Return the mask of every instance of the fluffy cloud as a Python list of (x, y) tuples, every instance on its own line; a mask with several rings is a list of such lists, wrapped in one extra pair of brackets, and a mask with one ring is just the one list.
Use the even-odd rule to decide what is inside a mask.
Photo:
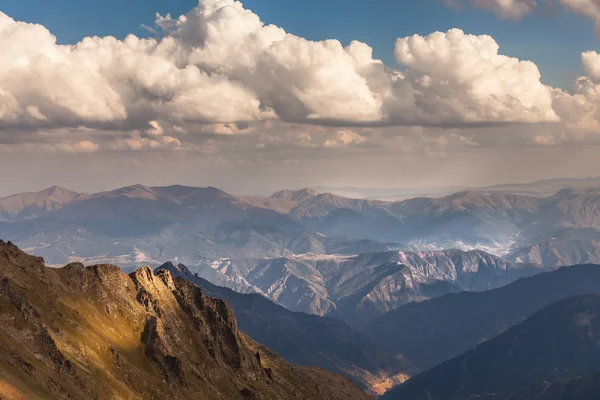
[(551, 89), (540, 82), (540, 72), (534, 63), (498, 54), (499, 46), (490, 36), (484, 35), (480, 36), (468, 35), (458, 29), (453, 29), (445, 33), (437, 32), (424, 37), (417, 35), (397, 40), (395, 54), (398, 62), (410, 68), (410, 79), (415, 89), (416, 101), (432, 120), (439, 119), (440, 124), (444, 121), (461, 121), (482, 122), (489, 121), (532, 122), (557, 121), (558, 117), (552, 109)]
[(575, 138), (581, 140), (590, 140), (590, 136), (593, 135), (593, 141), (597, 143), (600, 130), (600, 55), (594, 51), (582, 52), (582, 63), (586, 75), (577, 79), (574, 86), (570, 92), (565, 91), (558, 89), (554, 89), (553, 93), (554, 101), (554, 107), (562, 119), (565, 127), (569, 130), (568, 135), (562, 134), (563, 138)]
[(191, 132), (189, 124), (209, 124), (224, 133), (237, 133), (234, 123), (277, 119), (288, 122), (333, 125), (458, 125), (478, 123), (556, 121), (549, 89), (540, 83), (539, 72), (534, 64), (498, 54), (498, 44), (489, 36), (470, 36), (459, 30), (400, 39), (396, 46), (396, 55), (403, 72), (392, 69), (373, 57), (370, 46), (356, 41), (344, 46), (337, 40), (314, 42), (287, 33), (279, 27), (264, 24), (258, 16), (233, 0), (204, 0), (189, 13), (176, 19), (157, 16), (162, 38), (142, 39), (132, 35), (121, 41), (111, 37), (89, 37), (72, 46), (57, 45), (55, 37), (44, 27), (15, 21), (0, 12), (0, 127), (39, 128), (83, 127), (122, 130), (142, 130), (168, 126)]

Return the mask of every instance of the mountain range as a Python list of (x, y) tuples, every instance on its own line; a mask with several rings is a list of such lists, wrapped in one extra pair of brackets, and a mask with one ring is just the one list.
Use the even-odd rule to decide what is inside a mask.
[(363, 330), (381, 345), (408, 358), (421, 370), (426, 370), (456, 356), (485, 341), (495, 337), (548, 305), (571, 296), (593, 293), (600, 293), (600, 265), (582, 265), (568, 267), (522, 279), (500, 288), (483, 292), (465, 292), (447, 295), (419, 303), (410, 303), (364, 323)]
[(464, 291), (481, 291), (505, 285), (521, 277), (534, 275), (543, 271), (539, 265), (506, 262), (498, 257), (479, 251), (448, 250), (415, 252), (395, 251), (362, 254), (357, 256), (323, 255), (303, 255), (261, 260), (214, 260), (206, 265), (190, 267), (191, 271), (218, 285), (232, 288), (237, 291), (262, 293), (289, 309), (313, 314), (335, 316), (353, 325), (413, 301), (421, 301), (449, 293)]
[(99, 265), (88, 267), (75, 263), (59, 269), (45, 267), (43, 259), (25, 254), (12, 244), (0, 241), (0, 393), (3, 398), (28, 399), (233, 399), (305, 399), (324, 400), (369, 399), (368, 395), (345, 378), (319, 368), (292, 366), (239, 330), (232, 308), (224, 301), (206, 296), (199, 287), (183, 279), (175, 279), (165, 270), (154, 273), (148, 266), (127, 276), (117, 266)]
[(272, 349), (291, 363), (296, 365), (317, 366), (348, 376), (360, 386), (376, 394), (381, 394), (395, 384), (401, 383), (414, 374), (417, 370), (401, 355), (391, 356), (387, 350), (375, 344), (371, 339), (337, 319), (327, 318), (291, 311), (258, 294), (246, 294), (238, 293), (226, 288), (216, 286), (192, 273), (182, 264), (176, 265), (169, 262), (159, 267), (156, 271), (167, 271), (174, 277), (180, 277), (199, 286), (207, 296), (225, 300), (233, 308), (240, 329), (262, 344)]
[(91, 264), (116, 264), (131, 272), (145, 265), (158, 266), (168, 260), (175, 260), (214, 284), (245, 293), (261, 293), (291, 310), (337, 317), (354, 326), (413, 301), (421, 301), (460, 291), (481, 291), (503, 286), (517, 279), (565, 265), (600, 262), (600, 191), (595, 189), (565, 189), (546, 197), (493, 193), (462, 192), (439, 198), (418, 198), (395, 202), (352, 199), (305, 189), (296, 191), (282, 190), (269, 197), (235, 196), (214, 188), (197, 188), (180, 186), (150, 187), (136, 185), (96, 194), (82, 194), (55, 187), (36, 193), (27, 193), (0, 199), (0, 238), (13, 241), (26, 251), (43, 257), (51, 265), (62, 265), (72, 262)]
[[(159, 266), (164, 260), (177, 258), (188, 266), (198, 265), (204, 258), (270, 258), (306, 254), (354, 254), (393, 250), (478, 249), (513, 259), (518, 257), (538, 260), (536, 245), (570, 249), (573, 239), (595, 246), (600, 239), (600, 191), (596, 189), (565, 189), (546, 197), (493, 193), (462, 192), (438, 198), (417, 198), (396, 202), (353, 199), (307, 190), (277, 192), (269, 198), (231, 195), (214, 188), (197, 188), (180, 186), (150, 187), (136, 185), (102, 193), (81, 194), (54, 187), (41, 192), (21, 194), (0, 199), (0, 236), (17, 242), (22, 247), (45, 257), (49, 263), (59, 265), (70, 261), (113, 262), (123, 266), (138, 267), (149, 262)], [(560, 257), (553, 262), (560, 265), (564, 260)]]

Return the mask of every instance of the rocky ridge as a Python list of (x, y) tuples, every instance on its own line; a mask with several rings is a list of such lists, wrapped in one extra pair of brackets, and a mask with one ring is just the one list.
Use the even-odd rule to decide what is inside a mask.
[(99, 265), (87, 268), (80, 264), (72, 264), (60, 269), (47, 268), (41, 258), (29, 256), (10, 243), (0, 242), (0, 348), (0, 386), (18, 397), (32, 399), (225, 399), (369, 399), (367, 395), (344, 378), (317, 368), (290, 366), (274, 353), (239, 331), (233, 311), (225, 301), (206, 297), (199, 287), (182, 279), (175, 279), (167, 272), (154, 273), (150, 268), (143, 268), (126, 276), (117, 266)]

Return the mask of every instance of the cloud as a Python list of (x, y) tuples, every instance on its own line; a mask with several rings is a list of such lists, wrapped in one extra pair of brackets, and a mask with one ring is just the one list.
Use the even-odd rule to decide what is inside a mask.
[(559, 121), (552, 107), (551, 89), (540, 82), (540, 72), (534, 63), (498, 54), (499, 47), (492, 37), (485, 35), (478, 36), (466, 34), (458, 29), (453, 29), (445, 33), (437, 32), (424, 37), (417, 35), (397, 40), (395, 54), (398, 61), (411, 69), (411, 78), (417, 99), (423, 111), (429, 112), (430, 118), (451, 121), (544, 122)]
[(556, 0), (567, 10), (573, 12), (592, 19), (596, 27), (596, 31), (600, 33), (600, 2), (597, 0)]
[(600, 33), (600, 2), (597, 0), (444, 0), (445, 4), (451, 7), (459, 7), (464, 4), (469, 4), (477, 8), (492, 10), (499, 18), (510, 18), (516, 20), (536, 11), (542, 6), (551, 7), (555, 5), (561, 6), (564, 10), (575, 13), (588, 18), (592, 20), (596, 27), (596, 31)]
[(325, 140), (324, 147), (336, 148), (339, 147), (344, 147), (361, 144), (367, 141), (365, 137), (354, 131), (346, 129), (336, 131), (333, 138)]
[(191, 132), (190, 125), (213, 125), (221, 133), (244, 133), (233, 124), (276, 119), (287, 122), (341, 126), (354, 125), (461, 125), (489, 123), (557, 121), (550, 99), (550, 89), (541, 84), (538, 68), (532, 63), (500, 55), (498, 45), (491, 37), (466, 35), (460, 30), (399, 39), (395, 49), (402, 71), (387, 66), (372, 56), (372, 49), (366, 44), (355, 41), (344, 47), (338, 40), (312, 41), (287, 33), (279, 27), (264, 24), (258, 16), (235, 0), (205, 0), (186, 15), (177, 18), (157, 16), (156, 24), (161, 33), (155, 38), (143, 39), (130, 35), (122, 41), (111, 37), (89, 37), (72, 46), (58, 45), (54, 36), (43, 26), (14, 21), (0, 12), (0, 127), (23, 129), (78, 127), (122, 131), (176, 127)]
[(563, 121), (562, 125), (568, 132), (568, 134), (563, 133), (563, 138), (589, 141), (597, 143), (600, 139), (600, 86), (597, 82), (600, 77), (598, 74), (600, 70), (600, 57), (594, 52), (587, 52), (582, 54), (584, 69), (588, 75), (580, 77), (577, 79), (571, 93), (560, 89), (554, 89), (553, 94), (555, 108)]
[(487, 9), (492, 11), (497, 15), (502, 18), (520, 19), (520, 18), (536, 9), (537, 5), (536, 0), (446, 0), (445, 2), (450, 6), (459, 6), (464, 3), (469, 3), (478, 8)]

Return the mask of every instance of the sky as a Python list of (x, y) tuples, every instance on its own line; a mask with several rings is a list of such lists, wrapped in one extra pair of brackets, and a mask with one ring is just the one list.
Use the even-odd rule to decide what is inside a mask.
[(600, 5), (596, 0), (318, 0), (291, 1), (263, 0), (141, 0), (90, 2), (70, 0), (0, 0), (0, 169), (0, 196), (57, 185), (90, 192), (131, 184), (216, 186), (235, 193), (265, 194), (278, 189), (311, 186), (421, 187), (444, 186), (475, 186), (561, 177), (598, 176), (600, 61), (599, 51)]

